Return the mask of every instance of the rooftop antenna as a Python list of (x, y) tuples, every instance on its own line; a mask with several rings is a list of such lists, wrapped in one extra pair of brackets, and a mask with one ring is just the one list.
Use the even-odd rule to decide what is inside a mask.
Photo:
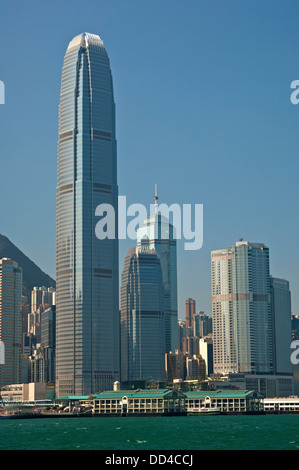
[(159, 200), (157, 193), (157, 184), (155, 184), (155, 194), (154, 198), (155, 202), (154, 206), (155, 208), (155, 215), (157, 215), (158, 211), (158, 198)]

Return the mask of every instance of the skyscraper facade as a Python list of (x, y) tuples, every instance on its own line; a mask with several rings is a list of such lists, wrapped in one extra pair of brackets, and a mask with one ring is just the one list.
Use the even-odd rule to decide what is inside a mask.
[(290, 359), (290, 347), (292, 340), (292, 325), (291, 302), (291, 293), (289, 287), (289, 282), (286, 280), (270, 276), (272, 312), (274, 347), (274, 363), (275, 373), (280, 374), (287, 374), (292, 375), (293, 371), (293, 366)]
[(193, 319), (194, 327), (194, 336), (196, 336), (202, 338), (212, 333), (212, 318), (201, 311), (194, 315)]
[(129, 250), (125, 259), (121, 287), (121, 382), (145, 380), (150, 381), (160, 381), (165, 379), (165, 365), (164, 361), (165, 353), (164, 295), (160, 259), (155, 250), (141, 247)]
[(204, 359), (205, 363), (206, 372), (206, 376), (210, 377), (213, 373), (213, 342), (211, 337), (207, 337), (205, 338), (201, 338), (199, 341), (199, 352), (200, 356)]
[(21, 336), (22, 329), (21, 318), (22, 284), (22, 270), (14, 260), (4, 258), (0, 260), (0, 340), (4, 354), (4, 364), (0, 364), (0, 387), (5, 385), (18, 384), (20, 379)]
[[(119, 324), (118, 235), (117, 231), (118, 201), (115, 120), (115, 109), (112, 78), (109, 59), (103, 43), (99, 36), (83, 33), (76, 37), (70, 42), (65, 55), (62, 73), (59, 119), (57, 210), (56, 283), (57, 296), (56, 323), (57, 327), (56, 342), (56, 388), (58, 396), (73, 394), (88, 394), (112, 387), (112, 383), (119, 378)], [(96, 209), (101, 204), (108, 204), (114, 208), (116, 221), (115, 239), (107, 238), (101, 241), (96, 237), (95, 228), (97, 222)]]
[(194, 299), (193, 299), (190, 298), (185, 301), (186, 317), (186, 328), (193, 328), (194, 326), (194, 316), (196, 313), (196, 303)]
[(47, 309), (41, 313), (41, 341), (33, 353), (29, 358), (29, 378), (30, 382), (34, 382), (55, 383), (55, 346), (56, 342), (55, 338), (56, 334), (56, 307), (52, 306), (51, 308)]
[(299, 316), (297, 315), (292, 315), (292, 340), (299, 340)]
[(214, 346), (214, 373), (226, 374), (232, 372), (238, 372), (252, 374), (266, 374), (273, 373), (273, 329), (271, 309), (271, 300), (269, 262), (269, 248), (262, 244), (251, 243), (240, 240), (236, 245), (223, 250), (213, 251), (211, 255), (212, 275), (213, 340)]
[(45, 306), (45, 308), (49, 308), (53, 305), (55, 305), (55, 299), (56, 294), (55, 289), (50, 287), (49, 288), (42, 286), (44, 287), (34, 287), (32, 291), (31, 292), (31, 312), (33, 313), (37, 311), (37, 309), (41, 306)]
[(137, 247), (144, 246), (155, 250), (160, 258), (163, 284), (165, 300), (164, 299), (165, 313), (165, 352), (174, 352), (179, 346), (178, 323), (178, 314), (177, 275), (177, 250), (175, 234), (175, 228), (165, 216), (158, 212), (157, 198), (157, 193), (155, 197), (156, 202), (155, 207), (155, 212), (148, 217), (142, 226), (137, 229)]

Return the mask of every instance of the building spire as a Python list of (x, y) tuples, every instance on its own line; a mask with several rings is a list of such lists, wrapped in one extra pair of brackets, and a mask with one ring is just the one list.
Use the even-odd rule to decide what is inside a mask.
[(155, 205), (155, 215), (157, 215), (158, 211), (158, 200), (159, 198), (157, 194), (157, 184), (155, 184), (155, 195), (154, 197), (155, 203), (154, 207)]

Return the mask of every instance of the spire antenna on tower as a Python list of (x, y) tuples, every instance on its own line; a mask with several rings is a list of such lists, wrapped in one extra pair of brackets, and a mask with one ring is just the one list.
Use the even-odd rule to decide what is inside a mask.
[(155, 202), (155, 214), (157, 214), (158, 210), (158, 200), (159, 198), (157, 194), (157, 184), (155, 184), (155, 194), (154, 198)]

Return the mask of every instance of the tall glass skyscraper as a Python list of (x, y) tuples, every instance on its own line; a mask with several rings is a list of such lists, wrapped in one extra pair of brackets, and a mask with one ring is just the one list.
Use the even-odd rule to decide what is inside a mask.
[(274, 335), (274, 343), (275, 371), (277, 374), (292, 375), (293, 371), (293, 366), (290, 359), (290, 345), (292, 341), (292, 324), (291, 301), (291, 293), (289, 287), (289, 281), (275, 277), (271, 277), (271, 288), (272, 310), (272, 316)]
[(271, 308), (271, 299), (269, 261), (269, 249), (264, 244), (252, 243), (240, 240), (236, 245), (223, 250), (213, 251), (211, 255), (212, 273), (213, 340), (214, 344), (214, 373), (224, 374), (234, 372), (253, 374), (270, 374), (274, 372), (273, 355), (273, 326)]
[(121, 287), (121, 380), (125, 382), (130, 381), (151, 380), (158, 381), (165, 380), (165, 368), (164, 361), (165, 355), (164, 312), (164, 294), (160, 259), (154, 249), (140, 247), (129, 250), (125, 259)]
[(164, 291), (165, 321), (165, 352), (169, 353), (170, 351), (175, 352), (179, 346), (179, 342), (177, 294), (177, 250), (175, 234), (175, 228), (165, 216), (159, 213), (157, 201), (158, 198), (156, 193), (155, 198), (155, 212), (148, 217), (142, 226), (137, 229), (137, 247), (147, 247), (155, 250), (160, 258), (162, 273), (162, 279)]
[[(71, 394), (84, 395), (111, 388), (114, 381), (119, 379), (119, 299), (118, 238), (117, 227), (118, 209), (117, 164), (115, 126), (115, 109), (112, 79), (108, 55), (100, 37), (92, 34), (84, 33), (72, 39), (65, 54), (62, 76), (59, 113), (58, 172), (57, 203), (57, 298), (56, 321), (57, 325), (56, 360), (56, 379), (57, 395), (62, 396)], [(95, 226), (99, 219), (95, 215), (96, 207), (105, 202), (114, 207), (116, 218), (116, 230), (115, 239), (98, 240), (95, 234)]]

